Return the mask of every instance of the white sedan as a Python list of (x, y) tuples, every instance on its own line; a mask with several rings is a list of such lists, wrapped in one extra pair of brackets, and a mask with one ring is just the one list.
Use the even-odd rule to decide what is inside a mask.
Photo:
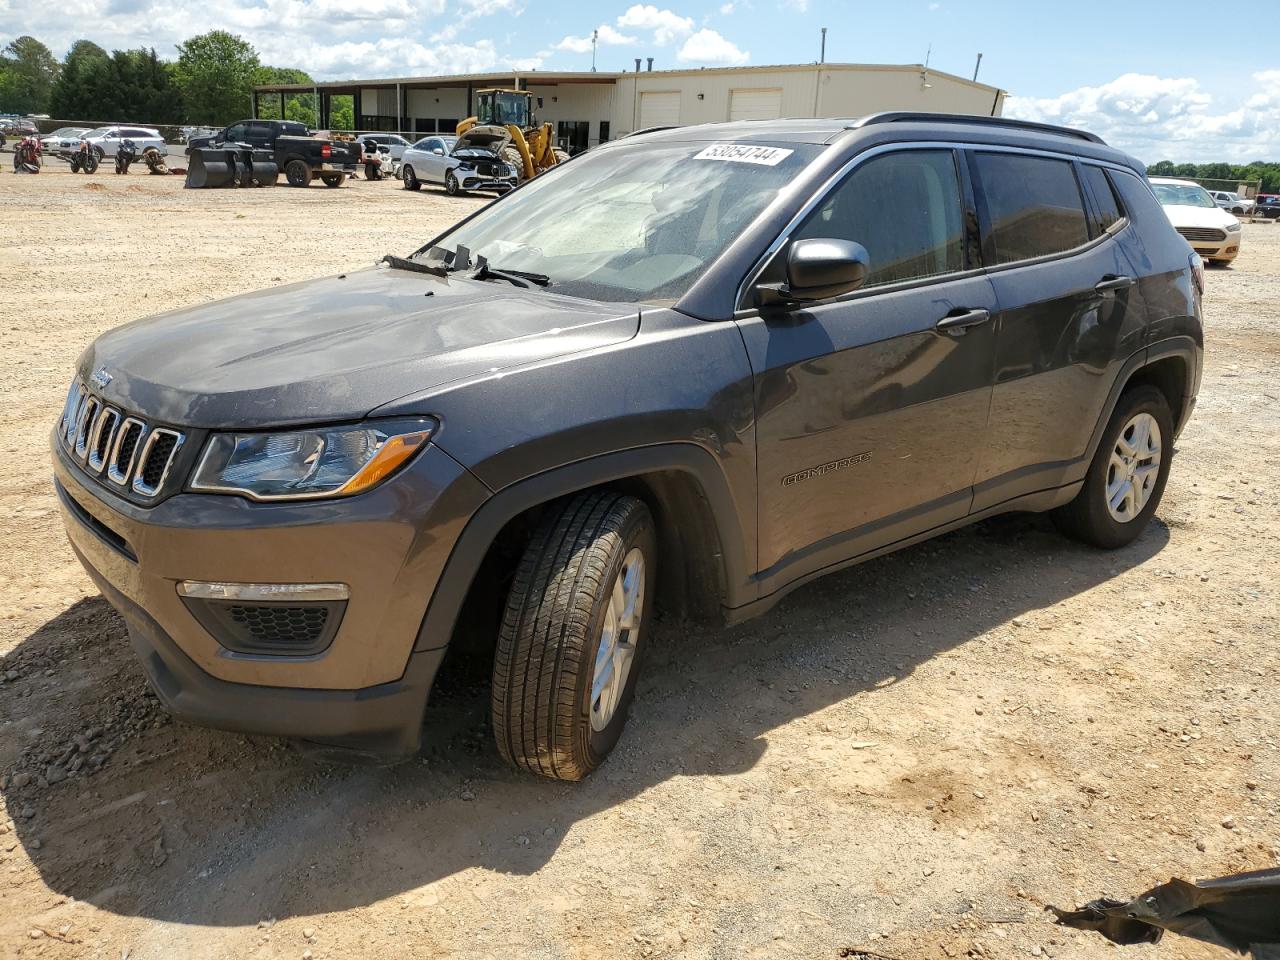
[(479, 133), (477, 127), (460, 138), (441, 134), (424, 137), (405, 151), (401, 164), (401, 177), (405, 189), (417, 191), (424, 184), (442, 186), (451, 195), (473, 190), (492, 191), (503, 194), (518, 185), (517, 169), (503, 157), (502, 150), (509, 139), (504, 129), (499, 135)]
[(58, 155), (68, 153), (75, 149), (86, 134), (90, 132), (91, 128), (83, 127), (66, 126), (57, 129), (47, 134), (42, 134), (40, 138), (42, 149), (46, 154)]
[(1228, 263), (1235, 259), (1240, 249), (1242, 230), (1241, 224), (1234, 215), (1220, 208), (1205, 189), (1192, 181), (1164, 178), (1150, 178), (1152, 189), (1174, 227), (1204, 260), (1222, 264)]
[(168, 153), (166, 143), (157, 129), (126, 126), (109, 126), (94, 129), (85, 134), (82, 139), (89, 144), (91, 149), (98, 153), (99, 157), (114, 157), (122, 141), (127, 139), (133, 141), (139, 155), (149, 147), (156, 147), (163, 156)]

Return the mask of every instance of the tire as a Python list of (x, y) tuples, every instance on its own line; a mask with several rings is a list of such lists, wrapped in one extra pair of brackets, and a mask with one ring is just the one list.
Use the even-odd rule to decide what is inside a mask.
[(366, 163), (364, 169), (365, 175), (365, 179), (369, 181), (374, 181), (383, 179), (381, 174), (379, 165), (371, 163)]
[(295, 159), (288, 162), (285, 167), (286, 182), (293, 187), (307, 187), (311, 186), (312, 172), (310, 167), (304, 160)]
[(555, 156), (558, 164), (566, 162), (570, 159), (570, 154), (566, 151), (557, 148), (553, 148), (553, 153)]
[(445, 173), (444, 185), (446, 193), (451, 196), (457, 196), (463, 191), (454, 174), (451, 170)]
[(421, 190), (421, 184), (411, 166), (405, 166), (402, 171), (402, 182), (405, 190), (416, 191)]
[(96, 157), (98, 164), (102, 162), (105, 157), (105, 153), (104, 149), (98, 146), (94, 146), (91, 151)]
[(1236, 215), (1243, 216), (1245, 212), (1244, 207), (1237, 206), (1232, 208), (1231, 212)]
[(321, 180), (327, 188), (338, 188), (342, 186), (345, 178), (343, 174), (321, 174)]
[(95, 150), (89, 152), (84, 156), (81, 168), (83, 172), (90, 175), (95, 174), (101, 161), (101, 150)]
[(510, 145), (503, 148), (502, 155), (504, 161), (512, 165), (516, 171), (516, 180), (518, 184), (525, 179), (525, 174), (523, 157), (518, 149)]
[[(580, 493), (545, 514), (519, 563), (504, 610), (494, 659), (491, 714), (497, 749), (508, 762), (531, 773), (552, 779), (578, 781), (600, 765), (616, 744), (624, 727), (643, 656), (645, 628), (651, 618), (656, 571), (657, 544), (652, 517), (642, 501), (616, 492), (601, 490)], [(609, 623), (616, 625), (611, 635), (622, 640), (612, 647), (620, 655), (603, 661), (605, 682), (611, 676), (621, 680), (592, 697), (597, 662)], [(615, 593), (626, 600), (631, 626), (619, 629)]]
[[(1122, 394), (1104, 432), (1081, 489), (1073, 501), (1054, 511), (1052, 517), (1059, 530), (1069, 537), (1103, 549), (1116, 549), (1130, 544), (1143, 532), (1159, 505), (1167, 480), (1172, 458), (1174, 428), (1170, 407), (1163, 393), (1153, 386), (1140, 385)], [(1145, 475), (1149, 479), (1144, 483), (1143, 465), (1151, 466), (1148, 447), (1133, 442), (1142, 440), (1141, 428), (1133, 432), (1139, 421), (1151, 432), (1159, 458), (1154, 471)], [(1123, 496), (1119, 503), (1119, 517), (1109, 506), (1108, 487)], [(1123, 470), (1130, 466), (1132, 498), (1125, 494)], [(1144, 494), (1147, 498), (1144, 504), (1139, 501)]]

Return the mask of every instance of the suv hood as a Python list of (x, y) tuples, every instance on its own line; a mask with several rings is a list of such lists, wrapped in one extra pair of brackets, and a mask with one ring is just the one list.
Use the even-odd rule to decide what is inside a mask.
[(78, 374), (109, 403), (156, 421), (197, 428), (245, 428), (360, 419), (382, 404), (449, 383), (631, 339), (638, 330), (639, 308), (563, 297), (541, 289), (524, 290), (501, 282), (436, 277), (379, 266), (345, 275), (269, 289), (133, 322), (102, 335), (81, 356)]
[(511, 141), (510, 132), (503, 126), (487, 125), (473, 127), (457, 139), (452, 152), (455, 156), (461, 150), (478, 148), (498, 156)]

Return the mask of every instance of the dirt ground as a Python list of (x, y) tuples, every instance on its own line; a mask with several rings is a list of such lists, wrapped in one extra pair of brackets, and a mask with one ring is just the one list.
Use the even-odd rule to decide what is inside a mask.
[[(180, 178), (79, 176), (54, 168), (38, 177), (0, 176), (0, 776), (0, 957), (95, 958), (743, 958), (863, 956), (1093, 958), (1107, 951), (1099, 937), (1053, 927), (1042, 908), (1109, 895), (1129, 897), (1170, 876), (1205, 877), (1276, 865), (1280, 855), (1280, 635), (1276, 589), (1280, 571), (1280, 226), (1246, 225), (1241, 259), (1207, 275), (1207, 365), (1197, 413), (1181, 440), (1158, 522), (1132, 547), (1109, 555), (1066, 542), (1040, 517), (1003, 517), (841, 573), (796, 592), (769, 615), (734, 629), (659, 623), (630, 724), (617, 754), (584, 784), (537, 782), (502, 767), (489, 740), (484, 687), (457, 683), (432, 702), (421, 760), (392, 770), (320, 765), (284, 742), (197, 729), (170, 721), (147, 690), (119, 619), (97, 594), (65, 543), (49, 478), (47, 441), (80, 350), (100, 332), (137, 316), (369, 263), (387, 252), (405, 253), (481, 201), (364, 182), (334, 190), (182, 191)], [(1123, 951), (1125, 958), (1205, 958), (1224, 955), (1174, 937)]]

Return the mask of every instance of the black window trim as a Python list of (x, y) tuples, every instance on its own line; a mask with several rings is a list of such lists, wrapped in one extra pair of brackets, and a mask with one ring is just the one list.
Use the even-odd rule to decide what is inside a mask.
[(1129, 224), (1130, 220), (1127, 208), (1106, 167), (1101, 164), (1077, 160), (1077, 178), (1084, 190), (1088, 206), (1090, 232), (1100, 223), (1101, 208), (1092, 188), (1083, 173), (1085, 168), (1092, 167), (1100, 170), (1106, 180), (1111, 191), (1113, 200), (1119, 215), (1118, 219), (1109, 227), (1097, 234), (1098, 237), (1113, 236), (1122, 231)]
[(788, 244), (792, 233), (861, 165), (879, 156), (911, 150), (950, 151), (957, 166), (965, 234), (964, 250), (965, 266), (962, 270), (884, 284), (857, 290), (813, 306), (839, 303), (982, 275), (985, 268), (981, 262), (972, 262), (972, 239), (969, 234), (971, 205), (975, 203), (974, 185), (970, 180), (963, 157), (966, 144), (948, 141), (902, 141), (879, 145), (860, 152), (839, 167), (809, 198), (757, 260), (738, 287), (734, 319), (747, 319), (761, 314), (750, 295), (759, 277)]

